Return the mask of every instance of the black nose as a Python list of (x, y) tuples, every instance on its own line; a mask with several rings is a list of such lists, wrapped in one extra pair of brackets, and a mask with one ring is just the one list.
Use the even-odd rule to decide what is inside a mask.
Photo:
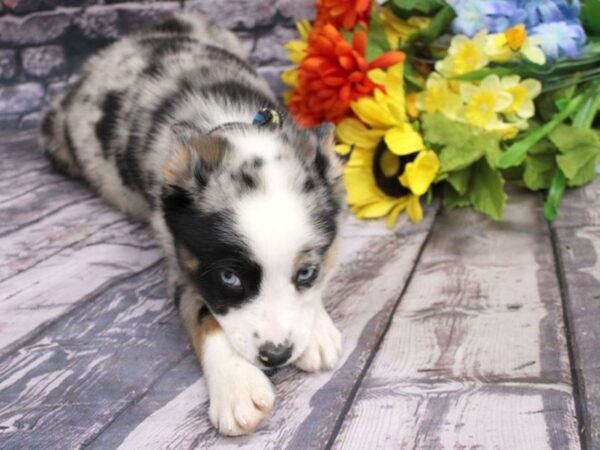
[(293, 345), (287, 343), (275, 345), (271, 342), (267, 342), (259, 347), (259, 359), (266, 367), (276, 367), (281, 365), (288, 361), (292, 354)]

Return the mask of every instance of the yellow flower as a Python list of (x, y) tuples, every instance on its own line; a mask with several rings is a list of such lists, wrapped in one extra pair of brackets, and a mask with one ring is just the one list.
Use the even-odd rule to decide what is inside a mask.
[(426, 17), (413, 16), (405, 20), (399, 17), (388, 8), (385, 8), (380, 14), (388, 40), (392, 49), (397, 49), (400, 44), (404, 44), (409, 36), (418, 31), (427, 28), (431, 19)]
[(479, 87), (472, 84), (462, 84), (460, 90), (461, 96), (466, 104), (464, 115), (467, 122), (484, 129), (490, 129), (498, 125), (499, 120), (498, 113), (505, 110), (512, 104), (513, 100), (512, 95), (503, 90), (498, 75), (491, 75), (483, 79)]
[(541, 93), (542, 87), (541, 83), (537, 80), (533, 79), (529, 79), (521, 81), (517, 74), (512, 76), (506, 76), (502, 78), (501, 83), (503, 89), (512, 95), (512, 102), (508, 107), (506, 112), (509, 117), (513, 115), (523, 119), (528, 119), (534, 116), (535, 112), (535, 108), (533, 100)]
[(519, 55), (536, 64), (543, 65), (547, 61), (544, 52), (540, 49), (541, 40), (538, 38), (531, 38), (527, 36), (527, 32), (523, 24), (519, 24), (501, 33), (495, 34), (488, 36), (485, 48), (485, 52), (491, 61), (502, 63), (516, 60)]
[(351, 107), (358, 118), (347, 118), (340, 122), (336, 129), (336, 135), (339, 142), (335, 149), (342, 154), (351, 154), (346, 166), (344, 180), (348, 196), (348, 203), (358, 218), (367, 219), (388, 216), (387, 224), (391, 228), (395, 223), (399, 214), (405, 210), (413, 222), (420, 222), (423, 214), (419, 198), (428, 190), (435, 179), (439, 170), (439, 161), (435, 152), (425, 149), (421, 135), (413, 129), (407, 118), (403, 84), (403, 68), (400, 64), (390, 68), (386, 71), (377, 70), (369, 72), (369, 77), (375, 82), (385, 86), (386, 92), (376, 89), (372, 97), (364, 97), (352, 103)]
[(404, 172), (400, 179), (401, 184), (410, 189), (412, 193), (418, 196), (425, 194), (438, 174), (440, 162), (436, 153), (430, 150), (426, 150), (419, 153), (413, 162), (406, 164)]
[(415, 131), (407, 119), (403, 82), (403, 64), (397, 64), (386, 71), (376, 70), (369, 72), (370, 79), (379, 84), (384, 84), (386, 91), (385, 95), (381, 90), (375, 89), (373, 97), (363, 97), (351, 104), (351, 109), (362, 122), (370, 127), (384, 132), (384, 140), (391, 152), (400, 155), (410, 154), (425, 148), (421, 135)]
[[(293, 63), (298, 64), (304, 59), (306, 50), (308, 45), (307, 40), (312, 28), (311, 24), (309, 20), (302, 20), (295, 25), (302, 40), (296, 40), (286, 43), (284, 47), (286, 48), (288, 57)], [(282, 72), (281, 77), (282, 81), (288, 86), (295, 87), (298, 85), (298, 68), (293, 68)], [(286, 104), (288, 103), (291, 96), (291, 92), (283, 92), (282, 96)]]
[(307, 40), (312, 28), (311, 24), (309, 20), (302, 20), (296, 24), (296, 28), (302, 40), (296, 40), (290, 41), (284, 45), (287, 51), (288, 57), (293, 63), (299, 64), (304, 58), (306, 49), (308, 45)]
[(449, 85), (448, 81), (443, 78), (437, 73), (433, 72), (429, 77), (426, 83), (426, 90), (419, 94), (417, 100), (417, 107), (421, 110), (425, 111), (429, 113), (440, 112), (450, 118), (456, 118), (460, 112), (463, 105), (460, 96), (453, 92)]
[(436, 70), (446, 77), (465, 74), (483, 68), (488, 64), (489, 58), (485, 51), (485, 46), (487, 38), (487, 30), (482, 30), (471, 39), (463, 35), (455, 36), (451, 41), (447, 56), (442, 60), (437, 62), (435, 66)]
[(336, 136), (340, 144), (336, 145), (336, 150), (339, 154), (346, 155), (356, 147), (366, 149), (374, 149), (378, 144), (384, 134), (384, 130), (370, 129), (365, 126), (362, 122), (354, 118), (347, 118), (340, 122), (336, 128)]
[[(388, 150), (382, 142), (376, 148), (368, 148), (356, 147), (352, 153), (345, 169), (344, 181), (347, 193), (347, 200), (354, 214), (360, 219), (374, 219), (387, 216), (387, 227), (393, 227), (400, 213), (405, 210), (413, 223), (418, 223), (422, 220), (423, 214), (419, 196), (427, 191), (436, 177), (439, 166), (439, 161), (435, 152), (428, 150), (420, 152), (414, 161), (402, 168), (402, 159)], [(396, 175), (405, 171), (401, 178)], [(408, 168), (410, 175), (405, 175)]]

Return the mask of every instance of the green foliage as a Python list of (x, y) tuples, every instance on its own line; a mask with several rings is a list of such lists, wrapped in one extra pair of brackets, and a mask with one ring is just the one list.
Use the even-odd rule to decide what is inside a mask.
[(422, 118), (422, 126), (425, 140), (433, 148), (437, 149), (440, 161), (440, 175), (437, 182), (443, 182), (444, 205), (448, 210), (469, 205), (475, 209), (496, 219), (501, 219), (507, 197), (503, 190), (504, 179), (495, 166), (496, 159), (500, 153), (500, 136), (476, 130), (469, 125), (451, 120), (438, 113), (434, 114), (424, 114)]
[(586, 29), (588, 35), (594, 34), (596, 35), (600, 35), (600, 0), (586, 0), (583, 4), (581, 14), (582, 20)]
[(394, 13), (398, 16), (407, 19), (413, 16), (430, 16), (434, 14), (443, 7), (447, 6), (445, 0), (390, 0), (388, 4)]
[(506, 204), (507, 196), (503, 190), (504, 180), (499, 171), (496, 170), (494, 166), (490, 166), (486, 159), (481, 159), (473, 168), (472, 179), (469, 188), (469, 199), (475, 209), (492, 217), (493, 219), (498, 220), (502, 218), (504, 208)]
[(446, 5), (439, 10), (431, 20), (427, 28), (414, 33), (408, 38), (408, 44), (416, 42), (423, 43), (431, 43), (446, 31), (456, 16), (456, 14), (453, 8), (447, 5)]
[(536, 155), (528, 155), (525, 161), (525, 169), (523, 175), (523, 181), (526, 187), (535, 191), (542, 189), (548, 189), (550, 186), (557, 166), (555, 156), (552, 154), (540, 154)]
[(367, 33), (368, 42), (366, 52), (366, 59), (370, 61), (390, 50), (390, 45), (380, 15), (379, 7), (378, 3), (374, 1), (371, 8), (370, 23)]
[(574, 112), (579, 108), (585, 99), (584, 94), (580, 94), (570, 100), (566, 106), (559, 112), (553, 116), (553, 118), (542, 126), (530, 132), (523, 138), (512, 144), (500, 157), (497, 164), (498, 168), (506, 168), (521, 165), (524, 161), (529, 150), (550, 133), (559, 125), (563, 122)]
[(557, 168), (554, 174), (548, 194), (544, 207), (544, 214), (547, 220), (555, 220), (558, 216), (558, 206), (564, 193), (566, 186), (566, 179), (563, 173)]
[(555, 145), (559, 153), (556, 157), (556, 162), (567, 180), (567, 184), (571, 187), (584, 185), (590, 182), (594, 179), (598, 159), (600, 156), (600, 139), (596, 133), (590, 129), (572, 127), (574, 126), (561, 125), (554, 130), (549, 136), (550, 141)]

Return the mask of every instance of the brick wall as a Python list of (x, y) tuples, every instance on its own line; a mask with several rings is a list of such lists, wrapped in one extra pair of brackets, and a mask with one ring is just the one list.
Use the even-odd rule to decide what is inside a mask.
[(313, 16), (313, 0), (195, 0), (136, 2), (122, 2), (117, 0), (0, 0), (0, 130), (32, 127), (38, 124), (44, 107), (54, 96), (76, 80), (76, 70), (87, 57), (127, 32), (138, 30), (180, 11), (202, 12), (217, 22), (233, 30), (242, 39), (252, 62), (278, 93), (284, 88), (278, 76), (287, 65), (283, 44), (296, 36), (294, 24), (297, 20)]

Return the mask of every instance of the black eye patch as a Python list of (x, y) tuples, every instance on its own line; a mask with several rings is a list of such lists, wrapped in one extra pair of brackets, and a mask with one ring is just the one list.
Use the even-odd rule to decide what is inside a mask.
[[(187, 273), (214, 314), (227, 314), (229, 308), (238, 308), (258, 295), (263, 275), (261, 266), (254, 261), (248, 248), (234, 229), (231, 211), (205, 212), (201, 211), (187, 192), (182, 189), (170, 189), (164, 193), (162, 199), (165, 220), (178, 245), (182, 246), (198, 260), (198, 264), (193, 273)], [(220, 274), (221, 270), (232, 270), (242, 283), (239, 289), (232, 289), (224, 284)]]

